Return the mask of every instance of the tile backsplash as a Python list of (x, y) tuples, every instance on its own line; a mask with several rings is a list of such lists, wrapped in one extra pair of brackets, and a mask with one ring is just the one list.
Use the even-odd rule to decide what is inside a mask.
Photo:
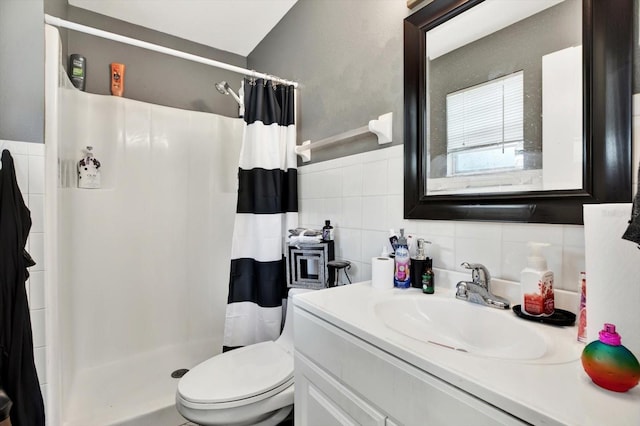
[(427, 251), (437, 268), (462, 271), (460, 264), (465, 261), (485, 264), (493, 276), (519, 282), (519, 275), (526, 262), (528, 240), (550, 243), (547, 253), (549, 266), (555, 272), (557, 288), (576, 290), (579, 272), (584, 270), (584, 239), (582, 226), (535, 224), (418, 220), (403, 220), (403, 145), (396, 146), (300, 167), (299, 171), (300, 226), (320, 229), (327, 218), (336, 228), (336, 256), (353, 262), (349, 272), (354, 281), (370, 280), (371, 258), (380, 254), (384, 245), (388, 245), (389, 229), (405, 228), (405, 233), (433, 242)]
[(4, 149), (9, 150), (14, 160), (18, 185), (22, 194), (23, 198), (31, 213), (32, 224), (26, 248), (36, 262), (35, 266), (29, 268), (30, 278), (26, 281), (26, 285), (31, 317), (34, 348), (34, 357), (43, 396), (46, 404), (46, 360), (45, 307), (44, 258), (44, 159), (45, 144), (0, 140), (0, 151)]
[[(493, 277), (519, 282), (520, 271), (526, 266), (527, 241), (536, 241), (549, 243), (546, 253), (549, 266), (555, 273), (555, 287), (576, 292), (580, 273), (585, 270), (584, 227), (577, 225), (565, 225), (487, 222), (403, 220), (403, 145), (397, 145), (392, 147), (299, 167), (299, 226), (317, 229), (322, 227), (325, 219), (329, 219), (336, 230), (336, 257), (353, 262), (350, 274), (354, 281), (370, 280), (371, 268), (370, 260), (381, 253), (383, 245), (388, 245), (389, 229), (405, 228), (405, 232), (432, 242), (427, 254), (434, 259), (434, 267), (462, 271), (460, 264), (465, 261), (486, 264)], [(633, 177), (634, 193), (638, 183), (638, 169), (640, 161), (640, 94), (633, 96)]]

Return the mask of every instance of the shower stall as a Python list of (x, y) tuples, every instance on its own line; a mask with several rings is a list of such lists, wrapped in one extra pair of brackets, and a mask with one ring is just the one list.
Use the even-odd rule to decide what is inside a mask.
[[(191, 367), (221, 351), (229, 272), (230, 246), (237, 195), (237, 169), (243, 129), (243, 120), (149, 104), (117, 97), (88, 94), (72, 88), (61, 66), (58, 30), (46, 26), (46, 222), (48, 239), (45, 249), (48, 310), (47, 325), (48, 425), (83, 425), (177, 425), (181, 421), (173, 406), (177, 379), (171, 377), (172, 371)], [(77, 163), (87, 145), (101, 163), (101, 189), (79, 189), (77, 185)]]

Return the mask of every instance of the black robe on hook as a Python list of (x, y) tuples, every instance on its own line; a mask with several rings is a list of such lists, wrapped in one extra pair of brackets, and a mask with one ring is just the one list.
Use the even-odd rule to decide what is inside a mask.
[(27, 267), (35, 264), (24, 248), (31, 226), (30, 212), (25, 204), (17, 183), (13, 159), (8, 150), (3, 150), (1, 159), (2, 167), (0, 171), (0, 386), (13, 402), (10, 415), (12, 426), (44, 426), (44, 406), (34, 361), (32, 330), (25, 286), (25, 282), (28, 277)]

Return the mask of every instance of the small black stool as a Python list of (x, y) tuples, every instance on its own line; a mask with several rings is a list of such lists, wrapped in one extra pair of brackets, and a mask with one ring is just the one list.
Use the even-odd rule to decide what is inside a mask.
[(350, 285), (351, 281), (346, 271), (351, 268), (351, 262), (344, 260), (332, 260), (327, 263), (327, 267), (332, 269), (335, 271), (334, 276), (334, 283), (328, 283), (328, 287), (333, 287), (341, 285), (339, 279), (339, 274), (340, 270), (343, 270), (346, 277)]

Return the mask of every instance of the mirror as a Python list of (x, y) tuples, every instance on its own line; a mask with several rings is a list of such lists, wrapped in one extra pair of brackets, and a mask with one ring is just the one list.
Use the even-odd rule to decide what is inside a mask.
[(631, 95), (632, 1), (624, 0), (435, 0), (405, 20), (405, 217), (411, 219), (487, 220), (581, 224), (583, 203), (628, 202), (631, 196)]

